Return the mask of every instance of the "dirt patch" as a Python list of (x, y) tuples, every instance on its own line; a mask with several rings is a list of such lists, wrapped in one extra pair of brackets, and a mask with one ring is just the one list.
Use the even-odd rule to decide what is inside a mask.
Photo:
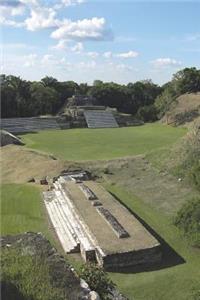
[(1, 150), (1, 160), (0, 164), (1, 172), (1, 182), (4, 183), (10, 182), (15, 183), (20, 183), (29, 182), (33, 180), (34, 177), (38, 182), (43, 179), (47, 176), (53, 177), (58, 175), (64, 169), (68, 170), (69, 169), (77, 168), (76, 163), (65, 162), (60, 160), (58, 160), (53, 157), (52, 156), (35, 151), (27, 149), (28, 148), (12, 145), (6, 145)]

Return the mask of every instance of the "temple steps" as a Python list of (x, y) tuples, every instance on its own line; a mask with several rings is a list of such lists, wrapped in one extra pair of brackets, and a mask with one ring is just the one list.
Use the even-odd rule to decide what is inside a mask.
[(12, 133), (19, 133), (34, 132), (42, 130), (55, 129), (60, 129), (60, 127), (55, 118), (43, 118), (35, 117), (27, 118), (23, 117), (25, 118), (5, 118), (1, 119), (1, 128), (8, 131)]
[[(56, 204), (55, 203), (54, 199), (55, 195), (53, 195), (53, 192), (49, 192), (52, 193), (52, 201), (46, 200), (45, 201), (45, 205), (46, 207), (53, 226), (65, 252), (68, 253), (79, 252), (78, 245), (71, 235), (70, 231), (68, 229), (67, 225), (63, 223), (62, 216), (59, 211)], [(45, 192), (44, 196), (46, 194)]]
[(85, 110), (84, 113), (85, 118), (88, 126), (88, 128), (114, 128), (119, 127), (112, 112), (108, 111), (92, 110)]
[(85, 252), (90, 251), (94, 251), (95, 249), (93, 242), (88, 235), (83, 223), (79, 218), (67, 193), (62, 187), (63, 179), (61, 176), (54, 184), (55, 189), (53, 191), (43, 192), (44, 198), (44, 202), (46, 207), (53, 226), (56, 232), (62, 246), (65, 252), (68, 253), (80, 252), (80, 246)]

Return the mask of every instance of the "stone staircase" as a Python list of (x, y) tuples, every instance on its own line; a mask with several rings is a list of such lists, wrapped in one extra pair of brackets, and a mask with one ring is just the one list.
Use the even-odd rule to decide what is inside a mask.
[(71, 253), (80, 252), (83, 248), (84, 253), (95, 252), (95, 246), (89, 233), (83, 222), (79, 217), (70, 198), (68, 192), (61, 186), (65, 181), (64, 177), (59, 177), (57, 181), (54, 184), (54, 190), (43, 193), (44, 197), (44, 201), (48, 214), (53, 226), (63, 248), (66, 253)]
[(85, 110), (84, 113), (85, 118), (88, 126), (88, 128), (114, 128), (119, 127), (112, 112), (103, 110)]
[(5, 118), (1, 119), (1, 128), (11, 133), (17, 134), (16, 133), (36, 132), (41, 130), (60, 129), (60, 127), (55, 118), (43, 118), (34, 117), (30, 118)]

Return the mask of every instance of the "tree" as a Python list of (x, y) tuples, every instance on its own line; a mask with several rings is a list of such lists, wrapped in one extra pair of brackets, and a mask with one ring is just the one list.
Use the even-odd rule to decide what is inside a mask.
[(129, 97), (130, 97), (128, 110), (132, 112), (132, 115), (136, 113), (140, 107), (151, 105), (153, 104), (157, 96), (161, 93), (162, 89), (158, 86), (154, 84), (151, 80), (146, 80), (144, 81), (139, 81), (133, 84), (134, 83), (129, 83), (127, 86)]
[(41, 81), (44, 85), (44, 86), (53, 88), (57, 89), (56, 88), (58, 84), (58, 80), (52, 77), (47, 76), (43, 78), (42, 77)]
[(5, 75), (1, 75), (1, 107), (1, 111), (2, 117), (11, 117), (26, 116), (28, 108), (29, 103), (28, 102), (30, 98), (30, 82), (25, 81), (20, 78), (21, 77), (16, 77), (11, 75), (7, 76)]
[(137, 112), (137, 114), (138, 118), (144, 121), (145, 122), (153, 122), (157, 120), (157, 111), (155, 106), (153, 105), (145, 105), (147, 106), (140, 107)]
[(41, 83), (35, 82), (31, 85), (30, 93), (31, 91), (31, 109), (34, 115), (49, 114), (53, 114), (55, 110), (54, 106), (55, 107), (59, 97), (59, 95), (54, 88), (46, 87)]
[(87, 83), (83, 83), (79, 84), (79, 93), (82, 95), (87, 95), (89, 91), (90, 88)]
[(100, 81), (91, 87), (90, 92), (91, 95), (96, 98), (99, 104), (102, 105), (110, 107), (116, 107), (119, 111), (123, 107), (126, 102), (127, 98), (127, 95), (125, 91), (125, 87), (121, 85), (112, 82), (108, 83), (104, 83)]
[(200, 70), (198, 70), (194, 67), (192, 68), (186, 68), (177, 72), (177, 73), (173, 75), (173, 77), (172, 81), (174, 85), (177, 95), (180, 95), (184, 93), (189, 93), (196, 92), (200, 91)]
[(162, 87), (163, 91), (161, 95), (160, 95), (156, 98), (155, 105), (158, 111), (158, 114), (159, 118), (163, 116), (164, 115), (166, 111), (168, 111), (172, 104), (175, 103), (177, 97), (184, 93), (189, 93), (196, 92), (200, 91), (200, 71), (195, 68), (186, 68), (184, 69), (179, 71), (175, 74), (174, 74), (171, 82), (169, 82)]

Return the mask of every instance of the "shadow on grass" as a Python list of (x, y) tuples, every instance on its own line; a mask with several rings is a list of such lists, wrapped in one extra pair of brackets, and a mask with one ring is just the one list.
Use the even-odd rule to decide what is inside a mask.
[(1, 281), (1, 300), (35, 300), (31, 297), (24, 297), (17, 287), (11, 282), (5, 281)]
[(145, 221), (134, 212), (124, 203), (114, 194), (110, 192), (111, 195), (126, 208), (153, 236), (157, 239), (161, 246), (162, 257), (161, 262), (150, 265), (141, 265), (123, 268), (120, 268), (109, 270), (110, 272), (127, 273), (136, 273), (152, 271), (159, 270), (171, 267), (178, 265), (183, 264), (186, 262), (183, 257), (180, 256), (168, 243), (149, 226)]

